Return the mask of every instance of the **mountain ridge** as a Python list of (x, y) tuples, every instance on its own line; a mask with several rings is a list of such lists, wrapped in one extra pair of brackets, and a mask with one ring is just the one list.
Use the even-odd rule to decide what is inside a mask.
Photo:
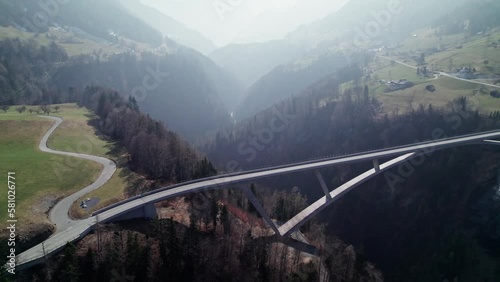
[(140, 0), (118, 0), (129, 12), (163, 33), (163, 35), (183, 45), (197, 50), (205, 55), (216, 49), (215, 44), (209, 39), (204, 36), (198, 31), (189, 28), (169, 16), (154, 8), (141, 3)]

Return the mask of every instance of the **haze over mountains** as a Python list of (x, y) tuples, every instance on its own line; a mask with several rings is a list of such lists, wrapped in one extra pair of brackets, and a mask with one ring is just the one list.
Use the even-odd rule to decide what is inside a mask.
[(293, 30), (300, 25), (308, 23), (325, 16), (333, 11), (337, 10), (345, 4), (346, 0), (337, 1), (315, 0), (306, 1), (302, 0), (265, 0), (243, 1), (230, 1), (220, 0), (210, 1), (196, 0), (186, 1), (168, 0), (164, 1), (158, 0), (144, 0), (143, 3), (154, 7), (188, 26), (201, 32), (206, 36), (210, 38), (220, 47), (230, 44), (259, 42), (280, 39), (287, 33)]
[(140, 0), (120, 0), (119, 2), (133, 15), (139, 18), (153, 27), (159, 30), (165, 36), (183, 45), (188, 46), (206, 54), (214, 50), (216, 47), (212, 41), (208, 39), (198, 32), (190, 29), (166, 15), (157, 10), (146, 5), (142, 4)]
[[(203, 99), (216, 100), (225, 110), (215, 110), (226, 116), (233, 112), (236, 118), (241, 119), (249, 117), (283, 98), (296, 94), (309, 85), (349, 63), (351, 58), (340, 58), (344, 53), (343, 48), (352, 44), (352, 40), (359, 37), (359, 30), (366, 33), (366, 23), (377, 22), (381, 28), (377, 34), (358, 47), (390, 45), (414, 30), (428, 25), (465, 1), (447, 1), (436, 3), (432, 1), (370, 1), (352, 0), (339, 10), (321, 19), (290, 32), (281, 39), (261, 43), (235, 44), (216, 49), (213, 43), (197, 32), (189, 29), (168, 16), (138, 1), (125, 1), (110, 0), (84, 3), (77, 1), (59, 7), (61, 12), (48, 19), (48, 25), (42, 26), (39, 32), (54, 24), (65, 26), (75, 26), (87, 33), (111, 42), (115, 41), (114, 34), (157, 47), (163, 45), (174, 54), (182, 52), (195, 68), (201, 68), (199, 73), (204, 73), (208, 80), (204, 88), (210, 87), (216, 92)], [(40, 7), (29, 1), (18, 1), (16, 5), (4, 0), (2, 10), (8, 12), (8, 16), (2, 17), (4, 26), (13, 22), (22, 26), (25, 18), (32, 19)], [(142, 105), (146, 111), (181, 130), (184, 126), (176, 127), (178, 119), (168, 118), (161, 114), (159, 109), (154, 109), (158, 104), (156, 100), (150, 100)], [(187, 51), (177, 43), (192, 48), (209, 55), (210, 59), (195, 51)], [(109, 81), (108, 86), (116, 88), (124, 83)], [(132, 86), (117, 88), (129, 94)], [(293, 8), (303, 7), (304, 3), (294, 3)], [(90, 83), (95, 80), (82, 80), (83, 84)], [(211, 130), (218, 126), (213, 125), (206, 129)], [(108, 20), (117, 17), (122, 21)], [(329, 57), (340, 57), (331, 61)], [(245, 11), (245, 6), (237, 8)], [(161, 83), (159, 89), (164, 89)]]
[[(380, 27), (377, 33), (366, 40), (362, 40), (362, 46), (353, 47), (357, 48), (390, 45), (405, 37), (413, 30), (427, 26), (457, 7), (467, 1), (442, 1), (438, 3), (431, 1), (372, 1), (352, 0), (339, 10), (321, 19), (291, 31), (281, 39), (261, 43), (233, 44), (216, 49), (213, 43), (197, 32), (189, 29), (168, 16), (138, 1), (107, 0), (107, 1), (84, 2), (76, 1), (57, 7), (61, 12), (48, 19), (48, 23), (39, 28), (42, 33), (49, 25), (72, 26), (77, 27), (84, 32), (107, 41), (111, 44), (117, 40), (116, 35), (142, 43), (150, 44), (162, 56), (159, 46), (171, 54), (183, 54), (194, 68), (200, 68), (200, 73), (208, 79), (202, 88), (213, 88), (206, 93), (216, 91), (204, 99), (220, 101), (214, 103), (224, 107), (216, 111), (226, 116), (234, 111), (234, 116), (239, 119), (250, 117), (281, 99), (298, 93), (309, 85), (351, 62), (351, 58), (345, 55), (346, 46), (352, 46), (353, 40), (361, 38), (359, 32), (366, 33), (366, 25), (374, 22)], [(14, 4), (8, 1), (1, 2), (6, 16), (1, 18), (4, 25), (15, 23), (22, 27), (26, 19), (33, 19), (40, 7), (30, 1), (19, 1)], [(156, 100), (144, 104), (144, 110), (174, 126), (179, 121), (164, 117), (153, 105), (158, 105)], [(110, 80), (108, 86), (115, 87), (124, 83)], [(209, 59), (195, 51), (186, 51), (189, 47), (209, 55)], [(132, 86), (117, 88), (129, 94)], [(305, 3), (295, 3), (292, 8), (302, 8)], [(82, 80), (83, 85), (96, 80)], [(245, 6), (237, 8), (245, 11)], [(216, 129), (215, 125), (206, 129)], [(120, 21), (110, 20), (118, 17)], [(160, 89), (164, 89), (160, 83)]]

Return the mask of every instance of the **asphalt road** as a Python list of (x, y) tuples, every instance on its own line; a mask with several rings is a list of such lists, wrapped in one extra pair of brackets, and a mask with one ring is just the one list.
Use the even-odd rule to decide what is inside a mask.
[(62, 119), (58, 117), (48, 116), (41, 116), (41, 117), (50, 119), (54, 121), (53, 125), (45, 134), (42, 138), (39, 144), (39, 149), (44, 152), (89, 160), (99, 163), (103, 166), (103, 171), (95, 182), (73, 194), (61, 200), (50, 210), (49, 217), (50, 221), (56, 225), (56, 234), (61, 232), (79, 223), (79, 221), (72, 220), (69, 216), (69, 212), (71, 205), (81, 197), (97, 189), (106, 183), (116, 171), (116, 166), (114, 162), (106, 158), (83, 154), (58, 151), (48, 148), (47, 143), (49, 138), (58, 126), (62, 123)]

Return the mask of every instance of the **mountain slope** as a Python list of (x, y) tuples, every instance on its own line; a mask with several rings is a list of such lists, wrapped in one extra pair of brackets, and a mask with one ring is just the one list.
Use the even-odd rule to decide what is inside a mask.
[(290, 43), (282, 40), (276, 40), (263, 43), (241, 44), (233, 44), (217, 49), (208, 55), (213, 60), (220, 66), (235, 75), (238, 80), (246, 87), (250, 86), (254, 83), (261, 77), (277, 66), (288, 62), (293, 59), (302, 55), (302, 49), (299, 45)]
[(0, 3), (0, 9), (2, 16), (0, 20), (0, 24), (4, 26), (11, 25), (16, 25), (34, 33), (45, 32), (51, 26), (62, 26), (75, 27), (94, 36), (110, 41), (116, 41), (115, 34), (140, 42), (147, 43), (153, 46), (158, 46), (162, 44), (163, 40), (160, 32), (132, 15), (115, 0), (90, 0), (86, 1), (80, 0), (68, 1), (61, 4), (57, 1), (50, 2), (46, 3), (43, 1), (38, 2), (26, 0), (20, 0), (15, 2), (2, 0)]
[(75, 102), (74, 98), (65, 99), (69, 91), (69, 97), (78, 97), (80, 89), (90, 85), (107, 87), (119, 91), (122, 95), (135, 97), (143, 111), (162, 121), (186, 137), (191, 139), (229, 124), (230, 120), (229, 115), (219, 96), (216, 85), (206, 73), (199, 59), (189, 53), (175, 52), (165, 56), (145, 52), (140, 54), (127, 53), (112, 55), (104, 61), (93, 55), (83, 55), (69, 58), (55, 42), (48, 47), (38, 46), (33, 42), (26, 42), (16, 39), (7, 39), (0, 42), (0, 104), (34, 104)]
[[(338, 70), (346, 67), (350, 63), (342, 52), (330, 52), (322, 55), (303, 58), (291, 64), (278, 66), (269, 73), (261, 78), (247, 90), (243, 99), (235, 113), (236, 119), (241, 120), (250, 117), (279, 101), (282, 99), (301, 93), (306, 87), (317, 82), (327, 76), (332, 74)], [(365, 55), (359, 54), (355, 57), (362, 57)]]
[(142, 53), (140, 57), (132, 54), (123, 54), (112, 56), (107, 62), (101, 62), (90, 60), (82, 62), (77, 59), (59, 68), (52, 78), (52, 83), (62, 90), (71, 87), (84, 87), (88, 85), (97, 85), (115, 89), (123, 94), (135, 97), (141, 110), (162, 121), (175, 131), (180, 133), (185, 137), (191, 139), (216, 129), (229, 123), (229, 115), (218, 94), (215, 84), (206, 73), (196, 58), (179, 52), (164, 56), (160, 56), (149, 53)]
[(230, 72), (222, 68), (210, 59), (202, 54), (201, 54), (196, 51), (189, 48), (180, 48), (177, 52), (185, 56), (190, 57), (196, 60), (198, 64), (202, 67), (206, 74), (214, 84), (216, 88), (219, 97), (229, 111), (233, 111), (241, 100), (244, 89), (242, 85), (236, 77)]
[[(295, 31), (288, 34), (284, 39), (261, 43), (245, 44), (236, 44), (225, 46), (214, 51), (209, 55), (217, 64), (234, 74), (242, 83), (245, 87), (249, 87), (278, 66), (283, 64), (287, 64), (299, 58), (314, 55), (320, 55), (335, 47), (339, 47), (346, 43), (350, 43), (355, 39), (363, 45), (357, 47), (363, 47), (367, 42), (369, 46), (373, 42), (385, 42), (389, 45), (396, 43), (416, 29), (431, 25), (433, 21), (468, 0), (460, 0), (456, 1), (448, 0), (437, 2), (429, 0), (420, 1), (410, 0), (393, 1), (379, 0), (372, 1), (358, 0), (352, 0), (339, 10), (322, 19), (300, 27)], [(374, 23), (379, 28), (374, 35), (366, 32)]]
[[(363, 246), (368, 259), (381, 268), (387, 281), (449, 281), (456, 277), (472, 277), (463, 281), (491, 280), (498, 268), (499, 241), (495, 223), (498, 210), (497, 181), (499, 154), (481, 147), (464, 148), (435, 152), (391, 170), (392, 175), (400, 180), (396, 185), (387, 176), (381, 175), (345, 195), (335, 204), (327, 208), (319, 215), (328, 225), (327, 230), (356, 246)], [(429, 107), (402, 114), (387, 115), (382, 113), (380, 103), (369, 96), (363, 96), (363, 88), (350, 89), (341, 94), (339, 87), (344, 80), (339, 78), (339, 74), (314, 85), (300, 96), (285, 99), (275, 107), (261, 112), (254, 118), (241, 123), (228, 130), (222, 131), (203, 144), (204, 150), (217, 166), (226, 169), (244, 170), (307, 160), (334, 155), (340, 155), (411, 143), (430, 138), (438, 127), (447, 137), (497, 128), (496, 121), (467, 110), (467, 99), (456, 100), (445, 108)], [(257, 185), (297, 187), (312, 201), (323, 195), (314, 174), (301, 173), (283, 178), (257, 181)], [(371, 162), (322, 169), (321, 172), (329, 188), (333, 189), (372, 168)], [(488, 241), (475, 233), (478, 229), (487, 234)], [(448, 117), (461, 119), (459, 128)], [(472, 210), (473, 206), (482, 210), (480, 214)], [(496, 202), (492, 208), (483, 202)], [(484, 197), (480, 202), (477, 197)]]
[(216, 47), (213, 42), (208, 39), (198, 32), (190, 29), (168, 16), (153, 8), (143, 4), (138, 0), (118, 0), (128, 11), (153, 27), (157, 29), (169, 38), (174, 40), (179, 43), (197, 50), (205, 54), (207, 54), (215, 49)]
[(383, 40), (393, 42), (401, 39), (407, 36), (411, 32), (417, 29), (428, 26), (436, 19), (440, 17), (464, 3), (471, 0), (445, 0), (441, 1), (425, 0), (420, 1), (412, 0), (400, 0), (396, 1), (376, 0), (372, 1), (358, 0), (351, 0), (340, 10), (322, 19), (307, 25), (303, 26), (286, 36), (286, 40), (306, 42), (313, 45), (317, 45), (326, 41), (332, 43), (336, 43), (344, 41), (352, 42), (353, 40), (357, 39), (356, 43), (362, 43)]

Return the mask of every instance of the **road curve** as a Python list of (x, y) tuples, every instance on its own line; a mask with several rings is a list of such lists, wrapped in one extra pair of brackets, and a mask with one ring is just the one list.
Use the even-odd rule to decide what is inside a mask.
[(106, 158), (83, 154), (59, 151), (48, 148), (47, 143), (48, 140), (58, 126), (62, 123), (63, 119), (58, 117), (50, 116), (39, 116), (41, 117), (53, 120), (55, 122), (52, 126), (45, 134), (42, 138), (39, 144), (39, 149), (44, 152), (71, 157), (89, 160), (99, 163), (103, 165), (103, 170), (97, 180), (91, 184), (75, 193), (61, 200), (50, 210), (49, 217), (50, 221), (57, 227), (54, 235), (63, 231), (75, 225), (78, 221), (72, 220), (69, 215), (69, 211), (72, 204), (80, 198), (85, 195), (104, 185), (112, 176), (116, 170), (116, 165), (113, 161)]

